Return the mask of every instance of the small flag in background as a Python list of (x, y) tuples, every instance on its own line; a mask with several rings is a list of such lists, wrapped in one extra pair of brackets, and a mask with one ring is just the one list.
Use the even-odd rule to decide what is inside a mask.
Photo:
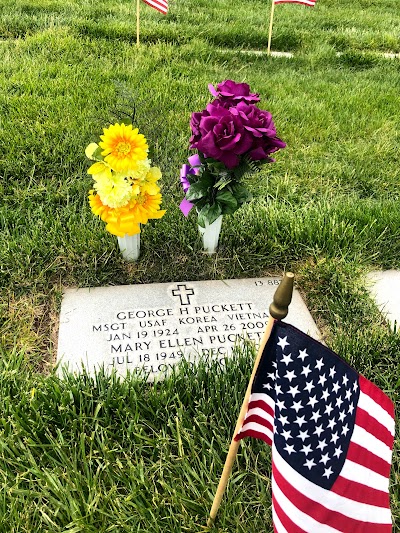
[(314, 7), (316, 2), (316, 0), (274, 0), (274, 4), (287, 3), (296, 3), (306, 5), (312, 7)]
[(144, 0), (145, 3), (152, 7), (156, 9), (165, 15), (168, 11), (168, 0)]
[(272, 495), (274, 531), (278, 533), (388, 533), (392, 531), (388, 488), (394, 433), (394, 406), (390, 399), (376, 386), (358, 373), (332, 351), (292, 326), (278, 321), (274, 326), (256, 373), (245, 420), (235, 439), (239, 440), (246, 436), (260, 438), (272, 446)]

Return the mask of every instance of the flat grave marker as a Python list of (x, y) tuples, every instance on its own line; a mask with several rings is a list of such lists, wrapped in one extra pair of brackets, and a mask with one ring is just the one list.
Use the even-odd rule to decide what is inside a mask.
[[(223, 359), (230, 355), (234, 346), (245, 337), (259, 345), (269, 315), (268, 310), (281, 279), (271, 278), (238, 279), (217, 281), (181, 282), (91, 288), (67, 289), (64, 294), (61, 309), (57, 360), (60, 364), (59, 368), (67, 366), (69, 371), (78, 372), (84, 367), (91, 374), (103, 366), (106, 371), (115, 369), (120, 376), (125, 376), (128, 370), (132, 372), (142, 369), (149, 375), (149, 381), (169, 371), (182, 357), (192, 361), (201, 356)], [(298, 291), (294, 290), (288, 316), (285, 320), (314, 337), (319, 338), (318, 329)]]
[(385, 317), (391, 324), (393, 327), (396, 322), (398, 327), (400, 324), (400, 271), (396, 270), (389, 270), (385, 271), (373, 271), (368, 274), (367, 279), (368, 288), (378, 307)]

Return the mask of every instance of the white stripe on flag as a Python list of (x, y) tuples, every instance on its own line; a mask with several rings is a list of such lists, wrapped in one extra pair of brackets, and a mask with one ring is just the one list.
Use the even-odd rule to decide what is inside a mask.
[(365, 411), (371, 416), (376, 419), (379, 424), (383, 426), (394, 436), (395, 430), (395, 421), (385, 409), (384, 409), (369, 396), (361, 391), (360, 390), (360, 394), (358, 403), (358, 407)]
[(255, 415), (263, 419), (264, 419), (273, 426), (274, 422), (274, 420), (272, 416), (264, 410), (258, 407), (256, 407), (248, 410), (245, 417), (245, 422), (247, 418), (251, 416), (251, 415)]
[(167, 13), (168, 9), (168, 2), (165, 0), (144, 0), (148, 5), (160, 11), (165, 14)]
[(248, 422), (250, 423), (245, 423), (242, 427), (242, 428), (238, 434), (240, 436), (241, 433), (252, 430), (265, 435), (272, 441), (273, 439), (273, 433), (269, 429), (262, 425), (255, 422)]
[[(378, 490), (385, 492), (388, 492), (389, 483), (389, 479), (369, 469), (350, 460), (346, 460), (341, 471), (340, 476), (345, 478), (348, 480), (357, 482), (367, 486), (373, 489)], [(365, 504), (359, 504), (357, 505), (367, 505)], [(371, 522), (374, 520), (370, 520)]]
[[(278, 486), (273, 476), (272, 478), (272, 492), (279, 505), (288, 517), (302, 529), (310, 533), (343, 533), (338, 530), (327, 525), (322, 524), (298, 509), (283, 493)], [(277, 453), (275, 448), (273, 452)]]
[(275, 407), (275, 403), (273, 399), (267, 394), (259, 393), (252, 393), (249, 400), (249, 405), (251, 402), (262, 401), (268, 405), (269, 405), (273, 412), (274, 412)]
[(283, 3), (295, 3), (307, 5), (312, 7), (315, 5), (315, 1), (311, 0), (274, 0), (275, 5), (276, 4)]
[[(272, 458), (280, 474), (297, 490), (313, 501), (322, 505), (326, 508), (344, 515), (350, 518), (366, 522), (384, 524), (391, 524), (391, 518), (390, 509), (375, 506), (351, 500), (345, 497), (323, 488), (313, 483), (302, 476), (291, 467), (281, 456), (274, 445), (272, 453)], [(364, 484), (364, 476), (353, 480)], [(343, 469), (347, 471), (346, 463), (355, 464), (350, 461), (346, 460)], [(286, 515), (292, 516), (290, 512)], [(375, 486), (374, 489), (380, 489)]]
[(390, 448), (384, 443), (368, 432), (363, 428), (355, 424), (351, 441), (366, 449), (375, 455), (379, 457), (391, 465), (392, 452)]

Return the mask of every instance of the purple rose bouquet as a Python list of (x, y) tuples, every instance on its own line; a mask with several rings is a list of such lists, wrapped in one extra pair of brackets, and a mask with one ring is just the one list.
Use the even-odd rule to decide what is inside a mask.
[(250, 87), (245, 83), (237, 83), (231, 80), (227, 80), (214, 87), (209, 84), (209, 90), (215, 98), (203, 111), (193, 113), (190, 122), (191, 131), (190, 148), (198, 150), (196, 155), (189, 157), (189, 165), (183, 165), (181, 172), (181, 181), (185, 195), (180, 207), (186, 217), (194, 205), (198, 214), (198, 224), (203, 227), (214, 222), (221, 214), (231, 214), (252, 197), (242, 182), (244, 176), (259, 169), (261, 165), (275, 161), (270, 155), (287, 145), (276, 136), (276, 129), (270, 112), (258, 108), (257, 103), (260, 99), (258, 94), (250, 92)]

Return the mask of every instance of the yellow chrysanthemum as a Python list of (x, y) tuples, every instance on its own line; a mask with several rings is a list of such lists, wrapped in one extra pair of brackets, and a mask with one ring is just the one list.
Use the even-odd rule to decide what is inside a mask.
[(110, 176), (96, 174), (94, 187), (98, 193), (102, 201), (102, 203), (112, 208), (122, 207), (128, 203), (132, 196), (132, 187), (130, 181), (123, 174), (117, 173), (111, 173)]
[(128, 176), (134, 180), (144, 180), (150, 168), (151, 161), (148, 159), (144, 159), (146, 160), (137, 161), (135, 166), (133, 169), (129, 169), (127, 172), (127, 176)]
[(97, 162), (93, 164), (92, 164), (88, 170), (87, 173), (93, 176), (94, 179), (96, 180), (104, 178), (108, 178), (111, 179), (112, 172), (110, 167), (104, 163), (102, 162)]
[(94, 190), (89, 190), (89, 202), (92, 212), (96, 215), (100, 217), (103, 221), (107, 221), (111, 208), (103, 204), (98, 194), (96, 194)]
[(131, 210), (127, 207), (115, 208), (117, 209), (111, 208), (103, 204), (99, 195), (92, 189), (89, 193), (89, 202), (93, 213), (101, 218), (106, 224), (106, 230), (117, 236), (122, 237), (126, 234), (133, 235), (140, 232), (140, 226)]
[(159, 219), (165, 214), (166, 210), (160, 210), (160, 206), (162, 199), (162, 195), (160, 194), (151, 195), (146, 193), (140, 195), (135, 199), (135, 203), (131, 206), (131, 211), (134, 215), (137, 221), (142, 224), (146, 224), (149, 219)]
[(140, 186), (143, 193), (147, 193), (150, 195), (157, 195), (160, 191), (160, 187), (155, 183), (160, 179), (162, 175), (160, 169), (157, 167), (151, 167), (142, 181), (141, 179)]
[(112, 169), (118, 172), (126, 172), (130, 169), (134, 169), (138, 161), (147, 159), (148, 147), (147, 142), (144, 135), (138, 133), (138, 128), (133, 129), (132, 125), (127, 125), (123, 123), (119, 124), (116, 123), (108, 128), (103, 129), (104, 134), (99, 137), (103, 140), (99, 144), (103, 151), (102, 152), (105, 162), (109, 164)]

